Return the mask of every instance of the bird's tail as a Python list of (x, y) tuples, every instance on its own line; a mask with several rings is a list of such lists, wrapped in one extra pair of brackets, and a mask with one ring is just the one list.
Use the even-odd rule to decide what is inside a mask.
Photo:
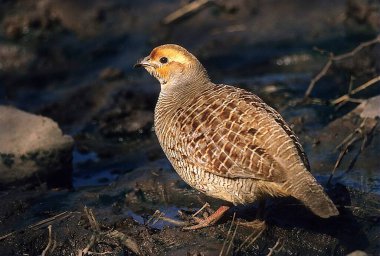
[(327, 195), (324, 191), (322, 186), (318, 184), (314, 177), (308, 172), (306, 176), (304, 172), (299, 180), (296, 180), (297, 176), (296, 174), (293, 179), (287, 184), (291, 184), (287, 188), (291, 195), (302, 202), (308, 208), (315, 214), (323, 218), (330, 218), (328, 217), (339, 215), (339, 213), (336, 207), (332, 201)]

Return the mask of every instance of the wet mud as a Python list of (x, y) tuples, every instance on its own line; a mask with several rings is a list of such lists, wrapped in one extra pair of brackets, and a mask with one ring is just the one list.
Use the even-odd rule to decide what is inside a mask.
[[(380, 253), (380, 176), (378, 161), (380, 142), (378, 118), (365, 119), (356, 109), (359, 103), (331, 104), (333, 100), (347, 93), (351, 79), (354, 88), (379, 75), (380, 44), (374, 44), (346, 61), (336, 63), (316, 85), (309, 98), (304, 100), (304, 95), (312, 78), (319, 72), (327, 60), (326, 53), (313, 47), (340, 54), (350, 51), (361, 42), (371, 40), (379, 34), (380, 25), (376, 19), (380, 14), (373, 1), (288, 1), (280, 3), (276, 1), (216, 1), (165, 26), (165, 17), (187, 3), (181, 1), (31, 1), (0, 1), (0, 103), (50, 118), (57, 122), (64, 133), (73, 136), (75, 143), (72, 154), (72, 183), (68, 186), (57, 186), (48, 181), (0, 186), (0, 255), (9, 255), (123, 255), (345, 255), (358, 250), (373, 256)], [(199, 214), (207, 216), (226, 202), (207, 197), (186, 185), (174, 171), (158, 144), (153, 125), (153, 113), (160, 85), (145, 72), (133, 70), (132, 65), (140, 58), (147, 55), (153, 47), (164, 43), (180, 43), (198, 56), (214, 82), (235, 85), (254, 92), (279, 111), (301, 139), (310, 161), (312, 173), (324, 187), (339, 209), (340, 215), (326, 220), (316, 217), (297, 201), (290, 198), (271, 200), (266, 207), (265, 228), (250, 228), (239, 224), (255, 220), (257, 205), (235, 206), (214, 226), (194, 231), (185, 231), (181, 228), (192, 223), (191, 215), (208, 202), (210, 207)], [(357, 98), (366, 99), (380, 94), (378, 83), (356, 94)], [(340, 164), (334, 168), (340, 157)]]

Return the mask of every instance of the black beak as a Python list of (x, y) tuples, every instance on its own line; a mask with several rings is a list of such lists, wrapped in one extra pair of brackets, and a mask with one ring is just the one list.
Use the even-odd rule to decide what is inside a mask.
[(139, 62), (138, 62), (132, 66), (134, 67), (132, 68), (137, 68), (142, 67), (142, 64)]
[(150, 60), (149, 56), (144, 58), (143, 58), (137, 61), (136, 65), (135, 63), (133, 67), (136, 68), (140, 67), (151, 66)]

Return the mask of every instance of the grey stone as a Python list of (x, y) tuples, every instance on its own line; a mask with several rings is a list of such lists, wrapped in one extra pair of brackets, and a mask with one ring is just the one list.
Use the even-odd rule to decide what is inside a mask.
[(380, 96), (377, 96), (370, 98), (361, 103), (353, 112), (359, 114), (361, 118), (371, 118), (375, 119), (376, 117), (380, 117)]
[(27, 182), (48, 182), (48, 185), (55, 186), (67, 186), (71, 183), (73, 138), (67, 135), (63, 135), (56, 122), (46, 117), (35, 115), (7, 106), (0, 106), (0, 186), (12, 184), (19, 184)]
[(368, 254), (363, 251), (357, 250), (355, 251), (354, 251), (348, 254), (347, 256), (367, 256)]

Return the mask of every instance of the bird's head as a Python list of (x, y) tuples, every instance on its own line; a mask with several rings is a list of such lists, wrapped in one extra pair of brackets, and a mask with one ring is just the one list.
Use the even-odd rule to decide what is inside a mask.
[(143, 67), (160, 82), (162, 90), (169, 90), (174, 88), (187, 86), (190, 84), (199, 83), (208, 81), (208, 77), (206, 71), (196, 57), (182, 47), (174, 44), (167, 44), (155, 47), (148, 56), (138, 61), (135, 65), (135, 67)]

